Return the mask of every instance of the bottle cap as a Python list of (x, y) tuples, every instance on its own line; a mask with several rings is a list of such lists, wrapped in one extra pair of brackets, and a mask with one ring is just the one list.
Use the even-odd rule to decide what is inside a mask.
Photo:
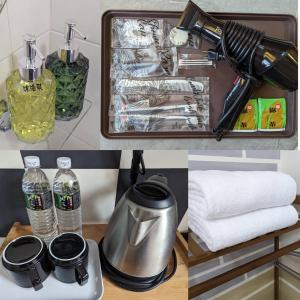
[(40, 166), (40, 161), (39, 157), (35, 156), (26, 156), (25, 158), (24, 156), (25, 167), (28, 168), (39, 168)]
[(19, 64), (19, 68), (20, 74), (23, 80), (28, 81), (33, 81), (37, 79), (42, 75), (43, 71), (43, 66), (44, 56), (39, 50), (36, 45), (36, 38), (32, 35), (28, 34), (24, 36), (24, 56), (20, 59)]
[(82, 39), (87, 40), (86, 36), (81, 33), (76, 27), (76, 22), (72, 20), (66, 22), (65, 35), (65, 43), (64, 47), (60, 48), (60, 50), (59, 55), (61, 60), (68, 64), (76, 61), (79, 53), (79, 48), (77, 44), (76, 46), (75, 40), (76, 32)]
[(57, 165), (59, 169), (70, 169), (71, 167), (71, 159), (67, 157), (61, 157), (57, 158)]

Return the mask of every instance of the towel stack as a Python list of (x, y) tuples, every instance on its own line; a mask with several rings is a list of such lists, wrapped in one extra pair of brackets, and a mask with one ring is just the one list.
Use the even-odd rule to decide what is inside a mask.
[(238, 171), (234, 172), (222, 171), (191, 171), (189, 174), (189, 226), (193, 232), (199, 236), (206, 244), (210, 251), (217, 251), (274, 231), (293, 225), (298, 222), (298, 214), (295, 208), (291, 204), (295, 200), (297, 187), (296, 183), (292, 177), (286, 174), (278, 172), (244, 172)]

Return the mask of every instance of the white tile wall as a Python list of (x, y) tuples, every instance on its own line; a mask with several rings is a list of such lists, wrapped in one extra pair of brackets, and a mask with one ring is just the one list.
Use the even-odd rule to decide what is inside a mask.
[(101, 20), (100, 12), (103, 5), (103, 1), (99, 0), (52, 0), (52, 5), (51, 30), (63, 33), (66, 19), (71, 18), (77, 21), (78, 27), (83, 33), (87, 35), (89, 41), (93, 43), (100, 44), (101, 36), (100, 32)]
[(80, 150), (95, 150), (95, 148), (89, 145), (80, 139), (75, 137), (71, 136), (67, 141), (62, 148), (62, 150), (75, 150), (73, 149)]
[(12, 50), (15, 51), (22, 46), (22, 38), (24, 34), (29, 33), (39, 36), (46, 32), (48, 32), (50, 27), (50, 10), (51, 0), (8, 0), (7, 6), (8, 10), (8, 15), (10, 26)]
[(8, 57), (0, 61), (0, 98), (6, 98), (5, 80), (9, 75), (11, 71), (12, 67), (12, 61), (10, 57)]
[[(80, 124), (72, 122), (64, 123), (58, 122), (54, 133), (47, 142), (40, 143), (36, 145), (29, 145), (19, 142), (12, 132), (6, 133), (0, 133), (0, 149), (37, 149), (41, 150), (52, 149), (75, 149), (94, 150), (99, 149), (100, 145), (100, 44), (100, 14), (97, 18), (97, 12), (100, 11), (100, 1), (68, 1), (62, 0), (58, 1), (46, 0), (8, 0), (7, 4), (0, 16), (0, 98), (6, 98), (6, 94), (5, 81), (12, 71), (18, 67), (18, 59), (23, 53), (22, 45), (23, 41), (23, 34), (30, 33), (36, 35), (39, 48), (45, 57), (49, 54), (57, 50), (63, 43), (64, 26), (66, 19), (74, 19), (78, 22), (78, 26), (82, 31), (87, 33), (90, 42), (78, 41), (81, 51), (90, 59), (90, 69), (87, 87), (86, 96), (87, 102), (91, 107)], [(86, 13), (82, 13), (83, 9), (87, 12), (96, 14), (88, 17)], [(62, 144), (66, 137), (69, 139)], [(74, 134), (69, 134), (74, 130)], [(98, 25), (96, 20), (98, 17)]]
[(9, 56), (11, 52), (11, 48), (10, 31), (8, 20), (7, 6), (5, 6), (0, 16), (0, 27), (1, 39), (0, 56), (0, 60), (1, 60)]

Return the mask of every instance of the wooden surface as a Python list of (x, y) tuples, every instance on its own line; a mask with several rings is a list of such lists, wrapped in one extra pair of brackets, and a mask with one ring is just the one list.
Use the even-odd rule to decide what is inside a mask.
[[(177, 234), (176, 250), (178, 261), (177, 271), (173, 278), (153, 291), (142, 293), (135, 293), (121, 289), (104, 277), (103, 279), (104, 283), (104, 293), (103, 300), (179, 300), (188, 300), (188, 268), (183, 259), (184, 253), (182, 246), (179, 242), (179, 238)], [(83, 234), (86, 239), (93, 239), (98, 243), (104, 235), (106, 229), (106, 225), (101, 225), (83, 225)], [(17, 237), (31, 233), (31, 226), (24, 226), (19, 223), (15, 223), (0, 249), (0, 254), (9, 242)]]
[(294, 225), (280, 230), (278, 230), (267, 234), (237, 245), (223, 249), (217, 252), (205, 251), (200, 247), (190, 234), (189, 237), (189, 241), (188, 245), (190, 250), (193, 255), (188, 258), (189, 266), (193, 266), (210, 260), (214, 258), (219, 257), (232, 252), (242, 249), (246, 247), (251, 246), (266, 240), (272, 239), (286, 233), (300, 228), (300, 221)]

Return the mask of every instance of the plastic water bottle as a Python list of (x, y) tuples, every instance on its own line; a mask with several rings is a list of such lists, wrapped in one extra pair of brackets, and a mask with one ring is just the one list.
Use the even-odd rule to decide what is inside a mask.
[(82, 234), (82, 226), (81, 205), (80, 186), (77, 177), (71, 169), (71, 159), (66, 157), (61, 157), (57, 159), (57, 165), (59, 169), (55, 177), (53, 185), (53, 189), (56, 209), (58, 220), (59, 233), (68, 232), (72, 232)]
[(57, 229), (57, 223), (50, 185), (47, 176), (40, 168), (40, 161), (39, 157), (33, 156), (24, 157), (25, 165), (27, 169), (23, 177), (22, 183), (22, 187), (25, 197), (27, 211), (32, 228), (34, 234), (45, 241), (48, 245), (52, 239), (58, 234)]

